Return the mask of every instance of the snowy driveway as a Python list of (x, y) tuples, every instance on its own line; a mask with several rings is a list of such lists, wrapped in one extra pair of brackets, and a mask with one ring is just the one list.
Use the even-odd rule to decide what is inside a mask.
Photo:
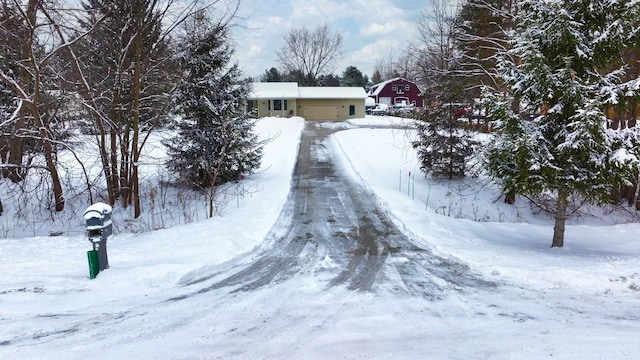
[[(217, 218), (143, 234), (121, 234), (110, 240), (112, 267), (93, 281), (86, 276), (85, 239), (81, 237), (58, 238), (54, 247), (49, 237), (0, 241), (0, 359), (249, 359), (627, 359), (637, 358), (640, 352), (637, 336), (640, 332), (638, 287), (640, 250), (632, 244), (638, 233), (637, 225), (610, 227), (572, 227), (587, 242), (572, 241), (574, 248), (552, 251), (535, 239), (545, 237), (547, 228), (531, 224), (466, 221), (428, 211), (421, 199), (431, 187), (423, 182), (416, 191), (416, 202), (397, 189), (398, 166), (403, 165), (403, 151), (395, 148), (396, 140), (404, 140), (404, 130), (354, 128), (358, 125), (306, 123), (300, 140), (301, 120), (265, 119), (269, 133), (281, 133), (264, 168), (273, 168), (257, 176), (265, 187)], [(593, 251), (594, 245), (613, 232), (625, 240), (606, 242), (606, 250)], [(299, 145), (298, 162), (294, 169), (294, 144)], [(265, 208), (283, 210), (265, 218)], [(279, 131), (297, 123), (294, 131)], [(332, 126), (353, 130), (336, 132)], [(402, 235), (414, 231), (416, 238)], [(285, 165), (276, 161), (288, 157)]]
[(354, 179), (340, 171), (327, 144), (330, 135), (335, 132), (318, 123), (308, 122), (303, 132), (289, 198), (276, 225), (268, 237), (272, 246), (256, 256), (250, 263), (237, 266), (224, 273), (207, 275), (191, 281), (189, 285), (199, 284), (197, 294), (228, 287), (232, 291), (248, 291), (272, 285), (296, 276), (309, 276), (329, 287), (344, 285), (350, 290), (373, 291), (378, 283), (395, 290), (430, 299), (440, 299), (443, 291), (453, 289), (463, 291), (467, 288), (491, 288), (495, 286), (474, 274), (467, 265), (452, 258), (444, 258), (436, 255), (427, 249), (416, 246), (408, 237), (402, 234), (383, 211), (379, 208), (377, 198)]

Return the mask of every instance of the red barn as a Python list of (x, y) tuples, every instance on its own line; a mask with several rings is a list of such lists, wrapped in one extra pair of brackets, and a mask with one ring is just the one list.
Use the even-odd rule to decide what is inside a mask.
[(367, 95), (375, 100), (376, 103), (390, 105), (413, 105), (417, 107), (423, 107), (423, 101), (420, 95), (421, 93), (418, 87), (415, 83), (403, 78), (395, 78), (378, 84), (373, 85), (368, 91)]

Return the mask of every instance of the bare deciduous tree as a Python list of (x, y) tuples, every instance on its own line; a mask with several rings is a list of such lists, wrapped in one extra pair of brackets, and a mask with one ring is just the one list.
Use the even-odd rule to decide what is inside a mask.
[(376, 83), (384, 81), (397, 77), (394, 69), (394, 65), (393, 50), (390, 50), (389, 55), (382, 58), (377, 59), (374, 65), (374, 72), (380, 75), (379, 82), (376, 76)]
[(0, 33), (9, 41), (0, 45), (3, 54), (12, 55), (0, 61), (0, 80), (9, 91), (14, 100), (15, 110), (12, 115), (2, 121), (3, 128), (12, 130), (6, 137), (8, 145), (2, 150), (9, 152), (5, 166), (11, 168), (8, 175), (12, 181), (21, 181), (29, 165), (29, 157), (24, 153), (27, 140), (44, 158), (45, 167), (49, 175), (55, 211), (62, 211), (66, 204), (57, 163), (57, 146), (59, 142), (55, 130), (55, 122), (57, 122), (59, 101), (54, 101), (60, 92), (59, 80), (60, 58), (70, 47), (74, 43), (83, 37), (90, 31), (69, 35), (62, 30), (72, 11), (63, 7), (57, 7), (56, 2), (30, 0), (26, 2), (14, 1), (2, 1), (3, 15), (8, 17), (0, 23)]
[(462, 5), (457, 16), (456, 37), (462, 55), (460, 59), (461, 65), (460, 76), (467, 78), (473, 88), (474, 96), (479, 97), (481, 87), (486, 86), (496, 89), (502, 87), (498, 79), (496, 66), (497, 60), (500, 56), (504, 56), (509, 46), (506, 33), (513, 29), (513, 18), (517, 11), (516, 0), (466, 0)]
[(319, 76), (324, 74), (328, 74), (334, 70), (337, 63), (342, 57), (342, 37), (339, 33), (331, 34), (326, 24), (311, 31), (305, 27), (301, 28), (293, 29), (283, 36), (285, 44), (280, 50), (276, 52), (277, 58), (284, 71), (293, 74), (298, 74), (303, 85), (314, 85)]
[(411, 44), (406, 51), (407, 56), (412, 57), (418, 69), (416, 78), (423, 91), (428, 97), (427, 101), (449, 102), (460, 101), (454, 97), (460, 97), (461, 90), (456, 81), (456, 72), (459, 68), (460, 53), (456, 50), (455, 21), (456, 8), (446, 0), (431, 0), (429, 12), (422, 10), (418, 24), (418, 38), (417, 43)]
[[(120, 200), (123, 207), (133, 206), (135, 218), (141, 216), (140, 189), (138, 167), (141, 161), (141, 154), (147, 138), (168, 112), (169, 96), (180, 75), (175, 67), (170, 41), (181, 23), (199, 10), (212, 8), (219, 0), (206, 2), (195, 0), (184, 2), (176, 0), (163, 1), (155, 0), (120, 0), (116, 1), (88, 0), (84, 7), (95, 11), (81, 23), (83, 27), (91, 26), (95, 14), (108, 14), (108, 18), (85, 44), (79, 44), (87, 49), (79, 60), (82, 68), (88, 79), (83, 93), (84, 105), (95, 125), (110, 203)], [(236, 13), (230, 4), (231, 14)]]

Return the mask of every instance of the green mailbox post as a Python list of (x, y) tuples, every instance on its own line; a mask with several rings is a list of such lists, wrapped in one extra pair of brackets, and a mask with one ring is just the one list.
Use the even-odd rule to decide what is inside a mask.
[(109, 268), (107, 252), (107, 238), (113, 233), (111, 216), (112, 214), (112, 206), (102, 203), (96, 203), (87, 208), (83, 214), (86, 224), (87, 235), (89, 240), (92, 244), (93, 249), (88, 251), (87, 255), (89, 264), (89, 274), (91, 279), (95, 278), (100, 271)]

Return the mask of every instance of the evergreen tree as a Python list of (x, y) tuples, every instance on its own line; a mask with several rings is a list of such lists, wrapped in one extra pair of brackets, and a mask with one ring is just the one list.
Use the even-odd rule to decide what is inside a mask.
[(375, 70), (371, 78), (371, 82), (375, 85), (376, 84), (378, 84), (384, 81), (381, 74), (379, 70)]
[(193, 23), (186, 40), (187, 48), (180, 57), (184, 74), (183, 79), (177, 90), (174, 101), (174, 110), (178, 117), (174, 124), (178, 132), (177, 136), (166, 142), (170, 159), (167, 163), (168, 168), (178, 175), (178, 181), (200, 189), (206, 189), (209, 206), (209, 217), (214, 215), (214, 202), (217, 186), (226, 182), (237, 180), (244, 174), (249, 174), (259, 167), (262, 154), (262, 147), (253, 131), (253, 122), (243, 112), (243, 105), (250, 90), (249, 83), (241, 79), (241, 72), (236, 64), (231, 64), (233, 49), (229, 39), (228, 30), (224, 24), (212, 24), (204, 13), (199, 13)]
[(326, 87), (337, 87), (341, 85), (341, 80), (339, 76), (336, 76), (332, 74), (327, 74), (329, 75), (320, 75), (318, 78), (315, 86)]
[[(586, 1), (582, 0), (524, 0), (516, 18), (516, 30), (512, 39), (514, 47), (502, 63), (502, 78), (512, 89), (514, 96), (520, 97), (534, 116), (532, 120), (514, 113), (498, 96), (488, 95), (485, 101), (492, 119), (497, 120), (498, 132), (497, 143), (488, 152), (488, 169), (490, 174), (500, 181), (505, 191), (528, 195), (552, 193), (557, 197), (552, 247), (563, 246), (569, 196), (579, 194), (596, 203), (608, 202), (611, 183), (621, 172), (618, 167), (628, 165), (616, 160), (617, 133), (606, 129), (608, 120), (603, 110), (607, 104), (615, 104), (623, 93), (638, 92), (637, 86), (621, 83), (620, 78), (623, 73), (622, 50), (627, 46), (638, 46), (637, 29), (640, 3), (611, 0)], [(521, 63), (512, 60), (519, 58)]]
[(304, 86), (313, 87), (318, 86), (318, 82), (319, 78), (314, 77), (311, 73), (304, 74), (296, 69), (292, 71), (287, 73), (283, 76), (283, 80), (289, 82), (296, 82), (300, 86)]
[(435, 177), (453, 179), (465, 176), (467, 159), (471, 155), (476, 144), (471, 138), (470, 134), (462, 127), (457, 115), (461, 109), (449, 103), (434, 109), (427, 109), (426, 118), (417, 122), (418, 139), (411, 144), (417, 151), (417, 156), (421, 163), (420, 170)]
[(261, 77), (261, 82), (281, 82), (283, 81), (283, 77), (280, 73), (277, 68), (273, 67), (268, 70), (265, 70), (265, 75), (264, 73)]
[(418, 25), (422, 43), (419, 49), (413, 51), (419, 67), (419, 78), (424, 85), (423, 96), (436, 107), (427, 109), (425, 117), (417, 123), (418, 139), (411, 144), (417, 151), (418, 158), (421, 162), (421, 170), (435, 177), (443, 177), (451, 179), (465, 176), (467, 157), (472, 153), (474, 144), (468, 131), (462, 128), (463, 123), (457, 119), (465, 113), (464, 99), (467, 83), (459, 74), (460, 65), (456, 53), (456, 41), (453, 30), (453, 16), (450, 12), (450, 7), (446, 1), (437, 1), (430, 13), (423, 12)]
[(340, 86), (351, 87), (366, 87), (369, 82), (368, 75), (363, 75), (361, 71), (357, 67), (353, 66), (349, 66), (344, 71), (340, 80)]

